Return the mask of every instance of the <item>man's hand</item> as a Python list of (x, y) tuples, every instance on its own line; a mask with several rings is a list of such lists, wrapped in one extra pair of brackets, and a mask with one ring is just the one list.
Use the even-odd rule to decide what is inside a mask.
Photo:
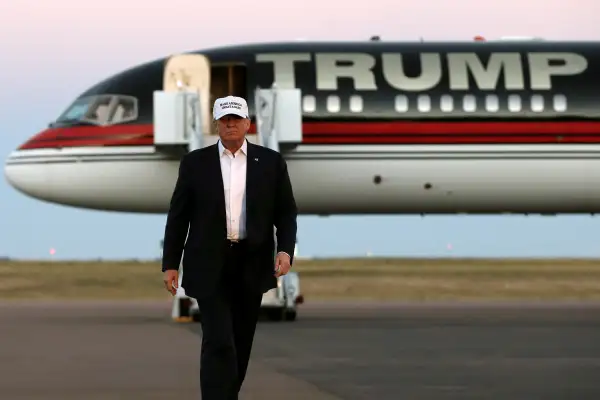
[(175, 295), (177, 291), (178, 285), (178, 270), (168, 270), (164, 272), (164, 283), (167, 290), (168, 291), (173, 295)]
[(283, 252), (279, 252), (276, 257), (275, 264), (275, 275), (277, 278), (288, 273), (291, 267), (290, 262), (290, 256), (287, 254)]

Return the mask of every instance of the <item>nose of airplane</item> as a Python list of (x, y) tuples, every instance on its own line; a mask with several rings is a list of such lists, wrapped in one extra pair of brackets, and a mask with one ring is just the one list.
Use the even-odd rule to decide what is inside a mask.
[(48, 130), (45, 130), (31, 137), (20, 146), (9, 154), (4, 163), (4, 172), (5, 180), (15, 189), (25, 195), (42, 200), (50, 200), (53, 196), (53, 186), (50, 177), (47, 172), (48, 162), (46, 151), (51, 150), (47, 148), (47, 142)]
[(11, 164), (12, 153), (7, 156), (4, 162), (4, 175), (7, 182), (14, 188), (15, 188), (14, 177), (13, 171), (11, 169)]
[(19, 192), (31, 198), (54, 204), (87, 209), (150, 213), (163, 212), (168, 201), (169, 192), (176, 179), (177, 163), (155, 153), (153, 146), (147, 145), (153, 141), (151, 127), (144, 126), (131, 135), (129, 125), (124, 125), (108, 133), (101, 128), (94, 129), (54, 129), (43, 132), (31, 138), (8, 156), (4, 163), (4, 175), (7, 182)]
[(7, 156), (4, 162), (4, 175), (6, 180), (13, 188), (18, 189), (19, 184), (18, 183), (18, 178), (15, 174), (15, 170), (13, 162), (14, 160), (14, 151)]
[(18, 150), (14, 150), (6, 159), (4, 165), (4, 175), (6, 180), (13, 188), (26, 195), (36, 198), (43, 198), (47, 196), (48, 187), (46, 178), (44, 174), (44, 165), (37, 163), (31, 163), (24, 154)]
[(11, 172), (9, 167), (9, 163), (11, 158), (11, 155), (8, 155), (4, 162), (4, 176), (6, 181), (14, 188), (13, 177), (11, 176)]

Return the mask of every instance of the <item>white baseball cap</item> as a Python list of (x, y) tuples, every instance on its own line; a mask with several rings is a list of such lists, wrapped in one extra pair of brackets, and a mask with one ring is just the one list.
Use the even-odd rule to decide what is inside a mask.
[(218, 120), (224, 116), (230, 114), (238, 115), (243, 118), (249, 118), (248, 112), (248, 108), (246, 100), (240, 97), (230, 96), (225, 97), (216, 99), (214, 104), (213, 111), (213, 116), (214, 120)]

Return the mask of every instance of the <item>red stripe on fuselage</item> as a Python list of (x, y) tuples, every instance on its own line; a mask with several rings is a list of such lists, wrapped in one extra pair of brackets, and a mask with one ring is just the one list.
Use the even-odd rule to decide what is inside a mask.
[(138, 125), (116, 125), (104, 127), (94, 126), (78, 126), (72, 127), (50, 128), (43, 131), (30, 139), (18, 148), (19, 150), (68, 147), (123, 146), (144, 146), (153, 144), (153, 124), (140, 124)]
[[(472, 144), (480, 143), (497, 144), (532, 143), (600, 143), (600, 121), (594, 122), (568, 121), (558, 122), (434, 122), (393, 121), (389, 122), (303, 122), (303, 143), (308, 144)], [(97, 146), (140, 146), (153, 144), (153, 124), (142, 124), (140, 125), (117, 125), (105, 127), (86, 126), (80, 127), (50, 128), (33, 137), (19, 148), (20, 150), (42, 148)], [(251, 134), (256, 132), (254, 123), (250, 130)]]

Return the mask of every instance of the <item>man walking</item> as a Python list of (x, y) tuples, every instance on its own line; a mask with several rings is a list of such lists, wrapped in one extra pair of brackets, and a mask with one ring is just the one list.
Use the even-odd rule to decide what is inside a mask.
[(175, 295), (178, 282), (178, 269), (184, 249), (182, 286), (188, 296), (198, 300), (202, 330), (200, 381), (203, 400), (236, 400), (246, 374), (263, 293), (276, 286), (276, 277), (287, 274), (292, 264), (297, 228), (297, 209), (285, 160), (278, 152), (247, 142), (246, 135), (251, 125), (246, 101), (241, 97), (228, 96), (214, 101), (213, 117), (220, 139), (217, 144), (190, 152), (183, 157), (170, 205), (165, 229), (162, 267), (166, 289)]

